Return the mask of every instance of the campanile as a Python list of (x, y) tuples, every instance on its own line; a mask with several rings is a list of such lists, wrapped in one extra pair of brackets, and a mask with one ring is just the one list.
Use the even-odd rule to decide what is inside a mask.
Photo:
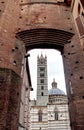
[(37, 105), (44, 106), (42, 105), (47, 105), (48, 99), (48, 90), (47, 75), (47, 57), (45, 57), (47, 56), (43, 57), (42, 53), (40, 57), (38, 55), (37, 60)]

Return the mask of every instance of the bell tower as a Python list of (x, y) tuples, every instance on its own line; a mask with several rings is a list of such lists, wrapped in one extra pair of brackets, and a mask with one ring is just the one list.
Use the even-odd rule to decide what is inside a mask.
[(38, 55), (37, 60), (37, 105), (39, 106), (43, 106), (47, 105), (48, 101), (48, 90), (47, 75), (47, 57), (45, 57), (47, 56), (43, 57), (42, 53), (40, 57)]

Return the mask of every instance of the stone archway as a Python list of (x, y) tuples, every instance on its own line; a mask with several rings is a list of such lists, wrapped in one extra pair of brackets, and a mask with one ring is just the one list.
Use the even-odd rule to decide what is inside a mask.
[[(26, 51), (28, 51), (32, 49), (39, 48), (49, 48), (58, 49), (62, 54), (64, 65), (65, 77), (67, 89), (69, 108), (71, 124), (71, 129), (73, 130), (77, 129), (78, 130), (80, 129), (79, 126), (77, 118), (78, 117), (77, 113), (77, 109), (79, 108), (78, 100), (78, 96), (81, 95), (81, 91), (80, 89), (79, 93), (75, 87), (75, 84), (77, 87), (77, 82), (75, 82), (76, 77), (77, 78), (82, 81), (83, 77), (80, 75), (83, 75), (83, 73), (84, 72), (80, 73), (80, 69), (78, 69), (80, 67), (77, 67), (79, 62), (79, 59), (81, 58), (82, 54), (80, 54), (78, 50), (80, 50), (81, 52), (81, 48), (79, 46), (79, 42), (76, 43), (76, 38), (73, 33), (72, 33), (65, 31), (56, 29), (48, 28), (39, 28), (35, 29), (25, 30), (17, 33), (16, 37), (21, 40), (25, 43)], [(82, 114), (81, 117), (82, 118), (83, 118)], [(76, 57), (81, 57), (79, 58)], [(75, 76), (78, 75), (77, 77)], [(78, 72), (76, 71), (78, 70)], [(83, 127), (82, 125), (81, 127)]]
[[(70, 80), (70, 74), (71, 74), (69, 70), (70, 68), (70, 66), (68, 66), (69, 58), (68, 60), (65, 58), (66, 52), (67, 54), (66, 50), (66, 46), (70, 46), (71, 43), (72, 45), (74, 34), (66, 31), (50, 28), (38, 28), (36, 29), (25, 30), (20, 32), (19, 31), (16, 35), (16, 38), (24, 42), (26, 50), (26, 52), (31, 50), (34, 49), (40, 48), (45, 49), (43, 48), (50, 49), (56, 49), (60, 51), (62, 55), (64, 64), (65, 76), (67, 88), (67, 92), (69, 101), (73, 100), (72, 99), (70, 85), (69, 78)], [(73, 115), (73, 119), (71, 116), (71, 121), (72, 119), (75, 120), (74, 113)], [(70, 108), (71, 110), (71, 105)], [(70, 115), (72, 114), (71, 112)], [(73, 110), (73, 107), (72, 108)]]
[[(71, 67), (66, 65), (70, 62), (68, 58), (66, 59), (65, 56), (67, 52), (66, 50), (67, 48), (65, 47), (70, 46), (71, 43), (72, 45), (74, 35), (73, 33), (62, 30), (55, 29), (51, 28), (37, 28), (35, 29), (25, 30), (17, 33), (16, 35), (17, 39), (21, 40), (25, 44), (26, 52), (32, 49), (35, 49), (40, 48), (38, 49), (42, 48), (41, 49), (47, 48), (45, 49), (56, 49), (60, 51), (62, 55), (64, 64), (65, 74), (66, 83), (69, 88), (67, 90), (69, 100), (71, 98), (70, 89), (70, 84), (69, 82), (70, 72), (69, 70), (70, 68)], [(68, 56), (70, 56), (69, 54), (68, 52)], [(68, 62), (67, 60), (68, 59)]]
[(64, 45), (72, 41), (71, 40), (71, 39), (74, 34), (63, 30), (61, 30), (50, 28), (36, 28), (38, 29), (25, 30), (17, 33), (16, 36), (16, 37), (24, 42), (27, 50), (33, 49), (36, 48), (50, 48), (57, 49), (62, 52), (63, 52)]

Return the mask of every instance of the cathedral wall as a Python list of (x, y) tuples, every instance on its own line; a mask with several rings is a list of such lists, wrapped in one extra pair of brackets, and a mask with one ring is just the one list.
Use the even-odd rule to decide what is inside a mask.
[[(63, 129), (68, 130), (72, 129), (70, 127), (70, 123), (68, 109), (68, 105), (65, 103), (61, 103), (59, 100), (59, 103), (53, 104), (48, 105), (48, 129), (51, 130), (59, 129), (59, 130)], [(56, 119), (55, 115), (55, 111), (59, 112), (57, 113), (58, 115), (56, 120), (55, 117)]]
[[(30, 116), (30, 123), (31, 121), (30, 126), (30, 130), (39, 130), (40, 128), (45, 130), (46, 129), (47, 130), (48, 128), (47, 124), (48, 126), (47, 121), (47, 105), (46, 107), (44, 106), (33, 106), (31, 107)], [(40, 109), (42, 112), (42, 122), (39, 121), (39, 113), (38, 115), (39, 111)]]
[[(66, 129), (64, 130), (70, 130), (70, 123), (69, 119), (68, 106), (66, 103), (61, 103), (59, 100), (59, 103), (52, 104), (48, 104), (46, 107), (42, 106), (31, 106), (30, 115), (30, 123), (31, 121), (30, 126), (30, 130), (37, 130), (35, 129), (39, 130), (40, 128), (44, 130), (48, 130), (46, 129), (50, 130), (59, 129), (59, 130), (64, 129), (62, 130)], [(42, 112), (42, 122), (39, 121), (39, 115), (38, 113), (40, 109)], [(59, 111), (58, 112), (58, 118), (59, 119), (55, 120), (55, 110)]]

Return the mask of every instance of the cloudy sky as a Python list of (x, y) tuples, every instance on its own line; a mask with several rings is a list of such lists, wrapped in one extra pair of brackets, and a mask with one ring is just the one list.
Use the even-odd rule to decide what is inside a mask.
[(37, 83), (37, 58), (38, 54), (40, 56), (42, 52), (43, 56), (45, 56), (46, 54), (47, 58), (47, 64), (48, 80), (48, 89), (51, 89), (52, 85), (51, 87), (51, 84), (54, 78), (58, 85), (58, 88), (62, 89), (66, 94), (65, 82), (64, 75), (63, 66), (62, 57), (59, 51), (52, 49), (36, 49), (29, 51), (30, 56), (29, 59), (29, 63), (30, 71), (32, 86), (34, 90), (35, 91), (31, 92), (31, 94), (30, 98), (32, 99), (36, 99), (36, 95)]

